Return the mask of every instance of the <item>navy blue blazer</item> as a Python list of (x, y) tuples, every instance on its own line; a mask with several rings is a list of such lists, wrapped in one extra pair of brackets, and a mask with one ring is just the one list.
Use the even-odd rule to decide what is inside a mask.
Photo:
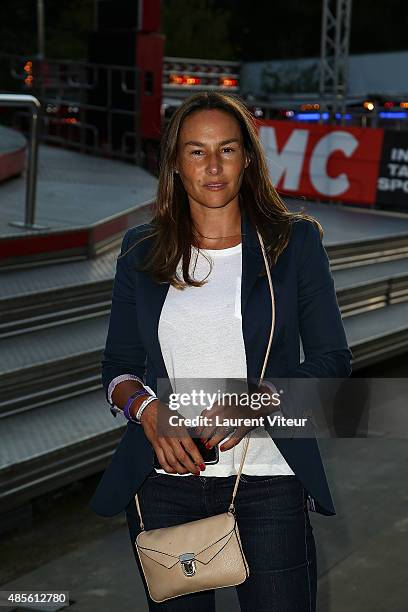
[[(336, 296), (328, 258), (317, 229), (310, 221), (301, 219), (293, 222), (291, 237), (287, 247), (279, 257), (271, 273), (275, 298), (275, 329), (269, 358), (264, 378), (343, 378), (351, 374), (351, 352), (348, 346)], [(111, 312), (106, 344), (102, 360), (102, 381), (106, 396), (109, 383), (114, 377), (127, 373), (136, 374), (157, 393), (157, 379), (168, 379), (158, 338), (159, 318), (170, 284), (156, 282), (145, 273), (133, 269), (141, 261), (149, 246), (148, 238), (118, 259), (113, 287)], [(241, 297), (242, 327), (246, 355), (248, 380), (259, 380), (270, 332), (271, 320), (271, 300), (267, 276), (258, 276), (264, 267), (264, 261), (255, 228), (245, 212), (241, 209), (242, 251), (242, 274)], [(113, 516), (126, 508), (153, 467), (153, 448), (140, 425), (129, 422), (108, 466), (105, 471), (91, 500), (91, 508), (100, 516)], [(269, 433), (287, 462), (308, 492), (309, 508), (324, 515), (334, 515), (335, 511), (316, 438), (274, 437), (267, 427)], [(127, 230), (122, 243), (121, 254), (152, 228), (148, 223)], [(300, 364), (299, 333), (302, 341), (305, 360)]]

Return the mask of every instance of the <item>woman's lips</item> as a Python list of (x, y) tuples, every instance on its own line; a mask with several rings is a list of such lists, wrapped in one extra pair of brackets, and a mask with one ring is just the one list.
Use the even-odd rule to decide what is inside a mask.
[(212, 191), (217, 191), (222, 189), (226, 187), (226, 183), (219, 183), (215, 184), (215, 183), (213, 184), (208, 184), (204, 185), (206, 188)]

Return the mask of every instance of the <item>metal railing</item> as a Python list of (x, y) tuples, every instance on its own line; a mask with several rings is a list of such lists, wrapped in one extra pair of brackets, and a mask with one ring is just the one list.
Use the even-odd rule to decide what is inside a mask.
[(37, 98), (31, 95), (0, 94), (0, 107), (28, 107), (30, 110), (30, 133), (28, 153), (28, 167), (26, 183), (25, 218), (24, 222), (16, 221), (9, 223), (10, 225), (32, 229), (46, 229), (45, 226), (35, 225), (35, 215), (38, 155), (39, 116), (41, 111), (41, 103)]
[[(41, 140), (50, 143), (74, 149), (80, 152), (127, 160), (137, 164), (142, 163), (140, 129), (140, 102), (139, 69), (135, 67), (91, 63), (71, 60), (46, 60), (8, 54), (0, 54), (0, 68), (1, 84), (7, 82), (8, 90), (33, 94), (37, 97), (43, 106)], [(25, 131), (26, 113), (20, 113), (13, 117), (13, 126)]]

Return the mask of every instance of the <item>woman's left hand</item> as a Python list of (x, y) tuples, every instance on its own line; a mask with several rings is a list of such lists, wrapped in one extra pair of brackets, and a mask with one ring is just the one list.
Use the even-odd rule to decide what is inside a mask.
[[(208, 449), (212, 448), (221, 442), (224, 438), (228, 438), (219, 449), (222, 451), (229, 450), (235, 446), (241, 441), (248, 431), (253, 429), (255, 425), (248, 426), (242, 425), (237, 427), (229, 426), (213, 425), (195, 429), (197, 434), (205, 444)], [(205, 409), (201, 414), (209, 419), (215, 424), (217, 415), (219, 421), (241, 418), (248, 418), (248, 411), (246, 410), (244, 415), (244, 410), (238, 406), (224, 406), (220, 404), (214, 404), (209, 410)]]
[[(205, 409), (201, 412), (201, 416), (207, 417), (211, 424), (207, 426), (195, 428), (196, 435), (205, 443), (207, 448), (212, 448), (221, 442), (225, 438), (229, 437), (220, 447), (221, 451), (229, 450), (238, 444), (245, 436), (251, 430), (260, 425), (255, 421), (261, 417), (265, 417), (276, 410), (279, 410), (279, 406), (275, 406), (270, 403), (266, 405), (261, 405), (259, 409), (251, 408), (251, 406), (235, 403), (224, 405), (215, 402), (210, 409)], [(239, 426), (229, 425), (216, 425), (217, 422), (232, 422), (236, 419), (250, 419), (250, 425), (245, 425), (243, 420)], [(259, 389), (260, 392), (271, 394), (271, 390), (261, 386)]]

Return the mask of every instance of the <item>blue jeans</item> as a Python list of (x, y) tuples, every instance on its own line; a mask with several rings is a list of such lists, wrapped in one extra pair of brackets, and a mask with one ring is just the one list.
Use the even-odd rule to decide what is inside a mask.
[[(317, 581), (315, 542), (306, 504), (306, 491), (296, 476), (257, 476), (242, 474), (235, 498), (236, 515), (244, 553), (249, 566), (250, 574), (246, 581), (236, 586), (241, 612), (315, 612)], [(174, 525), (226, 512), (230, 502), (236, 476), (221, 477), (189, 476), (179, 477), (152, 471), (143, 483), (138, 493), (145, 530)], [(140, 531), (139, 519), (134, 498), (125, 510), (134, 554), (144, 586), (150, 611), (181, 612), (215, 612), (215, 590), (209, 590), (180, 596), (161, 603), (153, 602), (149, 595), (134, 543), (136, 537)]]

